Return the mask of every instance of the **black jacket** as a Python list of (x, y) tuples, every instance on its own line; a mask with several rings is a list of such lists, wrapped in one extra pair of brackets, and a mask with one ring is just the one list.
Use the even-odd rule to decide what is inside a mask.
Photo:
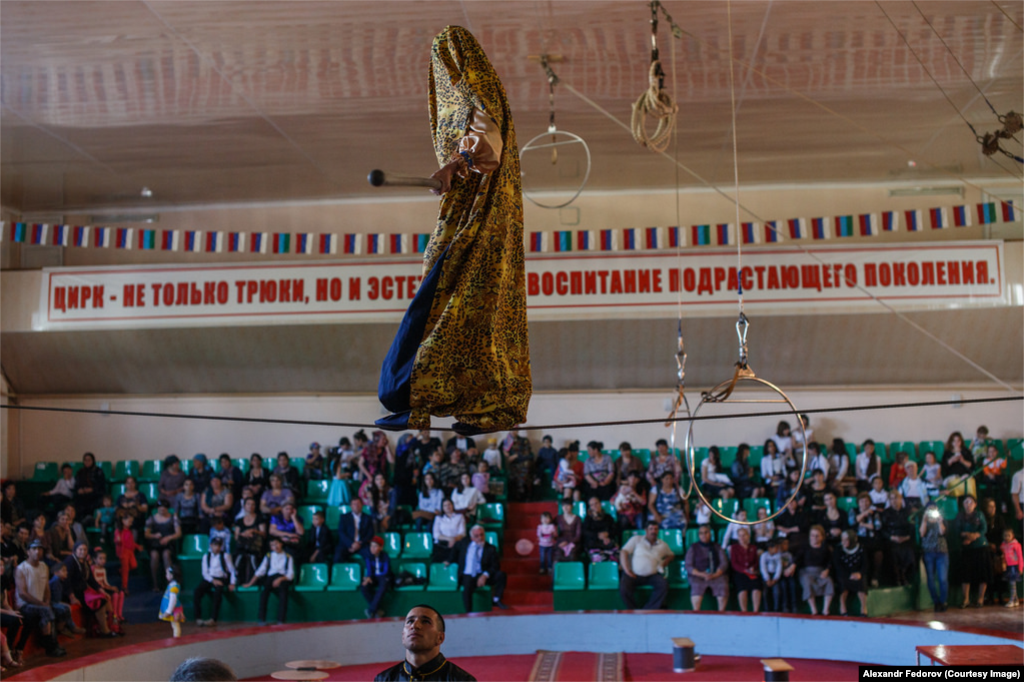
[(446, 659), (441, 653), (433, 659), (419, 668), (414, 668), (406, 661), (401, 662), (379, 673), (375, 678), (375, 682), (435, 681), (452, 682), (476, 682), (476, 678), (466, 671)]
[[(500, 561), (496, 547), (490, 544), (485, 544), (483, 550), (480, 563), (481, 565), (481, 573), (486, 573), (493, 577), (500, 571)], [(465, 568), (468, 552), (472, 543), (471, 539), (468, 535), (457, 543), (455, 548), (456, 552), (456, 560), (458, 564), (458, 574), (461, 580)]]

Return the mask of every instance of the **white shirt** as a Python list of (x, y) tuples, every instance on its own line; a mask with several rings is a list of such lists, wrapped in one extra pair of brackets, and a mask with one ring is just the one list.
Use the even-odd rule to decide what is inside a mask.
[(760, 464), (761, 476), (764, 481), (770, 481), (773, 476), (781, 476), (785, 466), (784, 458), (780, 457), (773, 457), (766, 455), (762, 459)]
[(52, 490), (49, 491), (49, 495), (62, 495), (66, 497), (74, 498), (74, 490), (76, 483), (75, 478), (69, 479), (60, 478), (57, 482)]
[[(791, 437), (794, 449), (800, 449), (797, 447), (805, 441), (801, 436), (801, 432), (799, 428), (795, 428), (791, 430)], [(804, 427), (804, 431), (806, 442), (810, 443), (814, 442), (813, 437), (813, 429), (809, 427)]]
[(726, 530), (723, 535), (721, 544), (723, 548), (728, 548), (731, 542), (734, 541), (738, 542), (738, 530), (744, 526), (734, 523), (729, 523)]
[(1017, 495), (1018, 499), (1022, 506), (1024, 506), (1024, 468), (1013, 475), (1011, 483), (1011, 495)]
[(263, 560), (255, 573), (255, 577), (262, 577), (268, 575), (281, 575), (286, 576), (289, 581), (294, 580), (294, 564), (291, 556), (282, 551), (278, 553), (274, 552), (270, 552)]
[(873, 505), (877, 506), (881, 505), (884, 509), (890, 507), (889, 502), (888, 494), (885, 490), (877, 491), (871, 489), (868, 493)]
[(814, 470), (819, 469), (823, 471), (827, 476), (830, 469), (829, 461), (827, 456), (821, 453), (812, 458), (809, 463), (807, 469), (807, 473), (811, 474)]
[(486, 449), (483, 454), (483, 458), (488, 464), (490, 468), (501, 470), (501, 454), (499, 449), (493, 446)]
[(457, 489), (452, 491), (451, 499), (456, 511), (469, 510), (475, 510), (477, 505), (486, 503), (485, 499), (478, 489), (470, 485), (460, 494)]
[(451, 537), (457, 537), (466, 535), (465, 518), (461, 513), (456, 513), (450, 517), (443, 514), (435, 515), (433, 526), (433, 535), (435, 542), (440, 542), (442, 536)]
[[(675, 555), (664, 541), (659, 538), (654, 545), (650, 544), (644, 535), (634, 535), (622, 549), (623, 555), (628, 554), (632, 570), (638, 576), (648, 576), (661, 572), (662, 562), (665, 557), (671, 558)], [(626, 560), (624, 555), (622, 560)]]
[(916, 479), (912, 479), (908, 476), (903, 479), (898, 488), (904, 498), (911, 497), (921, 498), (922, 502), (926, 502), (929, 498), (927, 486), (924, 480), (919, 477)]
[(779, 452), (784, 453), (789, 450), (792, 450), (793, 446), (793, 440), (792, 436), (786, 436), (772, 435), (771, 439), (775, 442)]
[(855, 464), (856, 474), (856, 479), (866, 481), (868, 480), (868, 471), (873, 459), (877, 454), (870, 456), (865, 452), (862, 452), (857, 455)]
[(711, 510), (707, 506), (702, 504), (698, 508), (696, 512), (696, 524), (697, 526), (709, 524), (711, 522), (712, 514)]
[(20, 608), (30, 604), (22, 596), (25, 591), (39, 601), (44, 601), (49, 578), (49, 570), (46, 564), (41, 561), (34, 568), (27, 559), (17, 566), (15, 570), (16, 595), (16, 605)]
[(836, 479), (842, 479), (846, 477), (849, 465), (849, 458), (845, 453), (830, 456), (828, 459), (830, 468), (836, 468)]
[(216, 579), (220, 580), (229, 579), (231, 585), (236, 585), (236, 574), (231, 555), (227, 553), (221, 552), (219, 556), (223, 558), (223, 562), (227, 569), (227, 574), (222, 567), (220, 559), (215, 557), (214, 552), (208, 552), (203, 556), (202, 563), (202, 575), (204, 580), (211, 583)]

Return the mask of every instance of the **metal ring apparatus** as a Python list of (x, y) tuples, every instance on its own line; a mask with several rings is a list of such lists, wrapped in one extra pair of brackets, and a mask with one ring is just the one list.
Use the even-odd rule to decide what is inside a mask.
[[(680, 319), (678, 337), (678, 349), (675, 355), (677, 366), (677, 395), (666, 425), (671, 427), (670, 448), (674, 456), (676, 448), (676, 438), (678, 421), (677, 416), (682, 408), (685, 412), (687, 418), (693, 418), (685, 391), (685, 366), (687, 356), (685, 352), (681, 321)], [(688, 488), (684, 498), (689, 499), (695, 484), (692, 476), (688, 476)]]
[[(592, 162), (589, 147), (584, 139), (573, 133), (556, 129), (553, 125), (549, 127), (548, 131), (540, 134), (528, 141), (520, 150), (520, 157), (521, 161), (526, 152), (550, 148), (556, 149), (561, 146), (578, 144), (582, 145), (586, 156), (587, 165), (583, 180), (576, 192), (565, 202), (558, 204), (545, 204), (531, 197), (524, 188), (523, 194), (530, 202), (539, 207), (549, 209), (558, 209), (568, 206), (578, 198), (587, 184), (591, 170)], [(549, 137), (553, 140), (545, 144), (533, 144), (539, 140)], [(555, 136), (562, 136), (569, 139), (555, 141)]]

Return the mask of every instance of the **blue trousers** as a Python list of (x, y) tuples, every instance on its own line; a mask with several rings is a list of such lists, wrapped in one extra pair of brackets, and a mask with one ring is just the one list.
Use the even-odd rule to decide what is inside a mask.
[(926, 572), (927, 587), (934, 604), (946, 604), (948, 596), (948, 579), (949, 557), (948, 553), (930, 552), (924, 552), (923, 556)]

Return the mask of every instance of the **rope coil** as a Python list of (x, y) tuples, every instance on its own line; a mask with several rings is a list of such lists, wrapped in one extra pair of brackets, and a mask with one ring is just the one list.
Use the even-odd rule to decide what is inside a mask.
[[(631, 130), (634, 138), (640, 145), (660, 153), (666, 149), (671, 139), (678, 109), (671, 96), (661, 86), (661, 63), (656, 60), (651, 63), (649, 74), (649, 86), (632, 106)], [(646, 123), (649, 116), (657, 118), (657, 125), (652, 135), (647, 134)]]

